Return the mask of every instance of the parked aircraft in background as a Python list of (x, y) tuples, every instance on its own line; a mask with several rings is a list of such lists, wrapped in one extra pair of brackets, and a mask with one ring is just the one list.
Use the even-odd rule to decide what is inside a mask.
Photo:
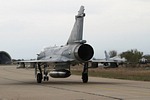
[(106, 61), (113, 61), (118, 63), (119, 65), (127, 61), (125, 60), (127, 59), (123, 58), (119, 57), (121, 56), (115, 56), (111, 58), (110, 57), (107, 52), (106, 50), (105, 53)]
[[(66, 44), (66, 45), (58, 47), (59, 46), (49, 47), (46, 48), (38, 54), (37, 59), (38, 60), (22, 61), (19, 62), (23, 64), (27, 63), (31, 63), (35, 64), (33, 65), (35, 69), (35, 74), (37, 79), (37, 83), (41, 83), (43, 78), (44, 81), (49, 80), (48, 73), (51, 77), (56, 78), (65, 78), (70, 76), (71, 74), (70, 70), (70, 66), (78, 65), (79, 64), (83, 64), (82, 80), (84, 84), (85, 83), (88, 82), (88, 61), (93, 57), (94, 51), (92, 47), (88, 44), (86, 44), (86, 40), (84, 40), (82, 39), (83, 31), (83, 23), (85, 15), (84, 10), (84, 6), (81, 6), (80, 9), (75, 17), (75, 23), (70, 36)], [(50, 66), (54, 66), (53, 70), (49, 72), (47, 69)], [(44, 71), (41, 69), (44, 68)]]
[(100, 66), (104, 66), (106, 68), (115, 68), (122, 64), (126, 62), (126, 59), (124, 58), (120, 58), (122, 57), (117, 56), (110, 58), (110, 57), (106, 51), (104, 52), (105, 54), (105, 59), (96, 59), (91, 61), (96, 63), (97, 61), (99, 67)]
[(148, 60), (146, 58), (142, 57), (139, 61), (140, 64), (147, 64), (148, 62)]

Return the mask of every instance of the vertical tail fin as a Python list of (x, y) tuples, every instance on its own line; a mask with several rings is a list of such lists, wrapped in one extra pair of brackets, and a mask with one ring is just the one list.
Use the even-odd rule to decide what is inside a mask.
[(67, 42), (67, 44), (68, 44), (79, 43), (77, 42), (81, 43), (85, 43), (87, 41), (83, 40), (82, 41), (83, 29), (83, 23), (85, 14), (84, 11), (84, 6), (81, 6), (79, 12), (78, 10), (78, 15), (75, 16), (75, 20), (76, 20), (73, 28), (70, 36)]
[(110, 58), (106, 51), (105, 49), (105, 56), (107, 58), (105, 58), (107, 62)]

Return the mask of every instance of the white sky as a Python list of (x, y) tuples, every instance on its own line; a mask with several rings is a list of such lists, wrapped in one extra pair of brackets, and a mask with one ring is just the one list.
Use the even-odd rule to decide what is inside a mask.
[(21, 58), (28, 59), (32, 58), (36, 58), (36, 54), (40, 52), (43, 47), (47, 46), (62, 45), (66, 44), (66, 40), (67, 41), (72, 29), (75, 20), (75, 16), (77, 13), (81, 5), (85, 6), (85, 10), (86, 16), (84, 22), (84, 38), (87, 42), (93, 46), (95, 53), (95, 58), (104, 58), (104, 50), (110, 51), (111, 50), (115, 50), (119, 53), (128, 50), (133, 49), (137, 49), (145, 54), (150, 54), (150, 44), (149, 46), (150, 40), (150, 0), (0, 0), (0, 51), (5, 51), (9, 53), (11, 57), (16, 59)]

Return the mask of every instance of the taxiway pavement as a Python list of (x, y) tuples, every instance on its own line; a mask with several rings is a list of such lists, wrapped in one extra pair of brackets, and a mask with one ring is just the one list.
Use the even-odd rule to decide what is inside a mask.
[(16, 69), (16, 66), (0, 66), (0, 100), (150, 100), (150, 82), (135, 81), (121, 80), (117, 79), (99, 78), (93, 77), (89, 77), (89, 82), (85, 84), (86, 83), (82, 83), (81, 78), (81, 76), (79, 76), (73, 75), (68, 78), (63, 79), (65, 78), (58, 79), (50, 78), (49, 82), (44, 82), (40, 84), (36, 83), (36, 80), (34, 76), (34, 70), (32, 69)]

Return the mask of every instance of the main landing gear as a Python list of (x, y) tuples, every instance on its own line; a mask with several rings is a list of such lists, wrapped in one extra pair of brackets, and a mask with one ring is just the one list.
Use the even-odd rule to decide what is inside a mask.
[(48, 81), (49, 80), (47, 68), (49, 66), (45, 65), (44, 66), (44, 81)]
[(37, 83), (41, 83), (42, 82), (42, 78), (43, 78), (41, 73), (38, 73), (37, 76)]
[[(37, 79), (37, 83), (41, 83), (43, 78), (43, 81), (48, 81), (49, 80), (49, 77), (48, 77), (48, 71), (47, 71), (48, 66), (46, 64), (44, 65), (44, 73), (42, 73), (42, 68), (41, 68), (41, 64), (39, 62), (35, 68), (35, 74)], [(83, 83), (87, 83), (88, 82), (88, 62), (84, 63), (84, 66), (83, 66), (83, 72), (82, 72), (82, 81), (83, 81)], [(39, 71), (39, 73), (37, 73), (37, 67)], [(43, 75), (43, 74), (45, 74)], [(43, 77), (44, 76), (44, 77)]]
[[(38, 64), (38, 67), (39, 73), (37, 73), (37, 83), (41, 83), (43, 78), (42, 69), (40, 64)], [(47, 65), (44, 65), (44, 81), (48, 81), (49, 80), (47, 68)], [(36, 68), (35, 70), (37, 71)]]
[(84, 65), (82, 75), (82, 79), (83, 83), (87, 83), (88, 81), (88, 63), (84, 63)]
[(41, 65), (38, 63), (37, 68), (38, 66), (39, 73), (37, 73), (37, 83), (41, 83), (43, 78)]

